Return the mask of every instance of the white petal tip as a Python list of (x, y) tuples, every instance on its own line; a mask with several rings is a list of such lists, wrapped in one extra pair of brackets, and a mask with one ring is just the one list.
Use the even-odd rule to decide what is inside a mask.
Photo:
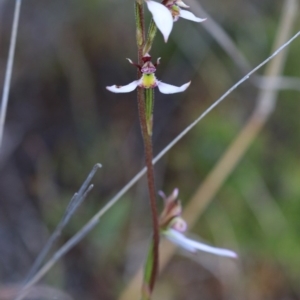
[(203, 22), (207, 20), (207, 18), (198, 18), (198, 21), (196, 22)]
[(177, 188), (175, 188), (172, 193), (172, 195), (173, 199), (177, 199), (179, 193), (179, 189)]
[(182, 0), (178, 0), (177, 2), (176, 0), (176, 4), (181, 7), (184, 8), (189, 8), (189, 6), (185, 4)]
[(134, 81), (127, 85), (123, 86), (114, 85), (112, 86), (107, 86), (106, 89), (112, 92), (117, 93), (127, 93), (132, 91), (138, 86), (139, 82), (138, 80), (136, 81)]
[(170, 94), (179, 93), (185, 91), (189, 86), (191, 82), (189, 82), (179, 87), (164, 83), (160, 81), (159, 83), (158, 81), (158, 88), (161, 93), (166, 94)]
[(238, 257), (237, 253), (233, 252), (234, 251), (224, 249), (220, 249), (220, 256), (228, 257), (229, 258), (238, 259)]
[(180, 17), (191, 21), (198, 22), (202, 22), (206, 20), (206, 18), (199, 18), (194, 15), (194, 14), (189, 11), (185, 10), (180, 10)]
[(151, 12), (154, 21), (157, 27), (161, 32), (164, 38), (164, 41), (167, 42), (173, 26), (173, 18), (171, 13), (167, 7), (157, 2), (149, 0), (147, 0), (146, 3), (150, 12)]
[(186, 90), (189, 86), (190, 86), (191, 82), (190, 80), (189, 82), (183, 85), (183, 87), (184, 85)]
[(233, 251), (226, 249), (213, 247), (194, 240), (188, 238), (180, 232), (174, 229), (169, 229), (165, 234), (166, 237), (175, 244), (193, 253), (195, 253), (198, 251), (202, 251), (216, 255), (226, 257), (237, 259), (238, 255)]
[(164, 192), (162, 191), (158, 191), (159, 196), (164, 199), (166, 198), (166, 196)]
[[(214, 254), (219, 256), (231, 258), (236, 259), (238, 258), (238, 255), (233, 251), (225, 249), (208, 246), (208, 247), (206, 247), (206, 252)], [(204, 247), (207, 246), (207, 245), (202, 244), (204, 245)], [(200, 250), (202, 250), (201, 248)]]

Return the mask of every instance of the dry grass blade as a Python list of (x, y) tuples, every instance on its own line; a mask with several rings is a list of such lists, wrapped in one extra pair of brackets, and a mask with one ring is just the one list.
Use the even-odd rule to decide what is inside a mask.
[[(59, 300), (70, 300), (74, 299), (71, 296), (64, 292), (60, 290), (44, 285), (39, 285), (33, 288), (28, 296), (32, 299), (41, 299), (48, 300), (46, 299), (52, 300), (54, 299)], [(4, 286), (0, 286), (0, 299), (3, 300), (10, 300), (17, 296), (20, 287), (16, 285), (10, 285), (6, 286), (2, 285)]]
[(257, 87), (261, 89), (266, 89), (266, 86), (267, 87), (272, 90), (291, 90), (300, 91), (300, 78), (298, 77), (281, 76), (273, 77), (256, 76), (253, 81), (256, 87)]
[(252, 69), (250, 64), (241, 51), (240, 51), (231, 38), (223, 28), (208, 14), (196, 0), (190, 0), (189, 3), (193, 6), (193, 10), (197, 15), (204, 16), (208, 19), (201, 24), (207, 31), (216, 41), (227, 54), (231, 59), (240, 69), (244, 73), (248, 72)]
[[(250, 71), (252, 67), (251, 67), (250, 63), (240, 50), (238, 48), (230, 36), (202, 7), (201, 4), (194, 0), (190, 0), (189, 2), (193, 7), (193, 11), (195, 11), (197, 15), (205, 16), (208, 20), (202, 24), (202, 25), (221, 47), (227, 54), (240, 70), (241, 72), (245, 73)], [(253, 85), (261, 89), (266, 89), (266, 87), (275, 90), (291, 89), (299, 91), (300, 89), (300, 78), (294, 77), (278, 76), (274, 77), (266, 76), (255, 75), (249, 80)]]
[(1, 148), (3, 137), (5, 121), (9, 95), (11, 79), (14, 60), (15, 49), (18, 29), (21, 6), (22, 0), (16, 0), (14, 12), (13, 24), (12, 29), (11, 37), (10, 41), (9, 52), (6, 69), (5, 76), (3, 91), (2, 96), (1, 108), (0, 117), (0, 148)]
[(61, 220), (54, 231), (50, 237), (42, 250), (36, 259), (27, 276), (26, 275), (25, 283), (27, 283), (36, 273), (46, 257), (52, 247), (61, 234), (62, 230), (67, 224), (72, 216), (85, 199), (86, 197), (93, 187), (90, 183), (98, 169), (102, 167), (101, 164), (96, 164), (93, 168), (84, 182), (78, 192), (74, 194), (74, 195), (70, 201), (68, 206)]
[[(268, 86), (259, 93), (257, 105), (252, 115), (237, 137), (229, 147), (214, 168), (201, 185), (196, 192), (185, 209), (183, 215), (183, 217), (191, 228), (194, 225), (210, 202), (241, 159), (245, 154), (267, 120), (274, 108), (278, 90), (271, 90)], [(295, 0), (286, 0), (284, 6), (282, 16), (274, 46), (275, 50), (287, 38), (292, 30), (297, 14), (297, 4)], [(142, 268), (136, 274), (130, 283), (119, 299), (122, 300), (131, 300), (138, 299), (139, 290), (141, 285)], [(279, 76), (284, 66), (287, 53), (284, 51), (273, 60), (266, 70), (265, 76)], [(160, 270), (163, 270), (174, 254), (176, 249), (174, 245), (163, 241), (160, 248)], [(278, 49), (275, 53), (277, 55)], [(283, 49), (281, 46), (279, 49)]]

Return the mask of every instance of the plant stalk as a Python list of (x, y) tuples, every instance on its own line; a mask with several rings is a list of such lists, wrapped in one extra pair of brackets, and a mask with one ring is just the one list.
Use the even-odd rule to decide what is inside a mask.
[[(146, 282), (143, 283), (143, 291), (146, 286), (147, 292), (147, 297), (145, 298), (143, 293), (143, 299), (149, 299), (150, 299), (155, 283), (157, 272), (158, 274), (159, 256), (159, 226), (157, 209), (156, 204), (156, 194), (153, 163), (152, 164), (153, 156), (152, 139), (147, 128), (147, 113), (145, 99), (145, 89), (138, 87), (137, 91), (138, 109), (140, 123), (144, 146), (144, 152), (147, 171), (147, 178), (152, 218), (153, 228), (153, 235), (150, 247), (152, 250), (151, 258), (152, 264), (151, 271), (151, 275), (145, 277)], [(138, 61), (141, 66), (143, 63), (143, 50), (145, 42), (144, 15), (143, 4), (136, 0), (135, 4), (137, 36), (138, 57)], [(138, 79), (143, 75), (138, 70)], [(148, 265), (148, 257), (146, 263)]]

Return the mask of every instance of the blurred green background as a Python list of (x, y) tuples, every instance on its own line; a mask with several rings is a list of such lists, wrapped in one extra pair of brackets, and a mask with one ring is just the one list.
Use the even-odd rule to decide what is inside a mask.
[[(116, 193), (143, 167), (143, 148), (137, 114), (136, 93), (114, 94), (107, 91), (104, 86), (115, 84), (123, 85), (136, 79), (136, 70), (124, 58), (136, 59), (135, 31), (133, 1), (23, 0), (5, 133), (0, 162), (0, 299), (9, 299), (4, 293), (9, 286), (21, 283), (34, 260), (59, 221), (72, 195), (76, 192), (94, 164), (98, 162), (104, 164), (93, 180), (95, 187), (63, 232), (54, 250), (70, 238)], [(241, 257), (237, 263), (228, 262), (200, 253), (197, 257), (175, 256), (159, 279), (155, 299), (164, 300), (257, 299), (300, 299), (299, 269), (300, 229), (300, 105), (299, 96), (300, 68), (300, 38), (290, 45), (283, 75), (292, 77), (296, 84), (279, 92), (276, 109), (254, 143), (191, 231), (212, 244), (236, 250)], [(42, 282), (63, 291), (74, 299), (117, 299), (144, 259), (151, 230), (151, 223), (146, 181), (142, 179), (104, 217), (90, 234), (55, 265)], [(161, 34), (158, 34), (151, 53), (154, 59), (162, 57), (156, 76), (163, 81), (177, 86), (192, 79), (192, 84), (185, 93), (172, 95), (156, 94), (153, 141), (156, 154), (230, 87), (246, 74), (204, 28), (203, 24), (180, 20), (175, 23), (169, 42), (164, 44)], [(259, 89), (249, 80), (232, 93), (164, 157), (155, 167), (157, 188), (169, 193), (177, 186), (180, 190), (180, 199), (186, 203), (242, 128), (253, 110)], [(270, 0), (239, 0), (215, 1), (203, 0), (200, 5), (227, 33), (253, 68), (270, 54), (276, 34), (284, 1)], [(2, 0), (0, 4), (0, 83), (4, 78), (14, 6), (14, 1)], [(50, 299), (46, 292), (33, 299)], [(300, 29), (299, 13), (293, 32)], [(151, 16), (145, 11), (148, 22)]]

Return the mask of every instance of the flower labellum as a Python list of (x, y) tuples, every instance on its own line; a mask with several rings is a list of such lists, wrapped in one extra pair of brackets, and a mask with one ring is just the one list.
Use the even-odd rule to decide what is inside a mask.
[(172, 94), (182, 92), (186, 90), (190, 84), (190, 82), (186, 83), (179, 87), (164, 83), (158, 80), (155, 76), (155, 71), (160, 59), (158, 59), (154, 65), (151, 61), (151, 56), (147, 53), (143, 58), (144, 64), (141, 66), (135, 63), (128, 59), (130, 63), (136, 66), (142, 72), (142, 77), (138, 80), (136, 80), (124, 86), (115, 85), (105, 87), (110, 91), (116, 93), (127, 93), (135, 90), (138, 86), (146, 89), (158, 87), (159, 91), (164, 94)]
[(160, 61), (159, 57), (154, 65), (151, 61), (151, 57), (147, 52), (142, 59), (143, 61), (143, 65), (137, 64), (128, 59), (129, 62), (137, 67), (142, 74), (142, 77), (138, 80), (136, 80), (124, 86), (120, 86), (116, 85), (105, 87), (110, 91), (116, 93), (127, 93), (132, 91), (138, 87), (138, 86), (145, 89), (145, 111), (147, 132), (150, 137), (152, 135), (153, 119), (154, 95), (154, 88), (157, 86), (161, 93), (168, 94), (172, 94), (182, 92), (186, 90), (190, 84), (190, 82), (186, 83), (179, 87), (164, 83), (156, 79), (155, 74), (156, 68)]

